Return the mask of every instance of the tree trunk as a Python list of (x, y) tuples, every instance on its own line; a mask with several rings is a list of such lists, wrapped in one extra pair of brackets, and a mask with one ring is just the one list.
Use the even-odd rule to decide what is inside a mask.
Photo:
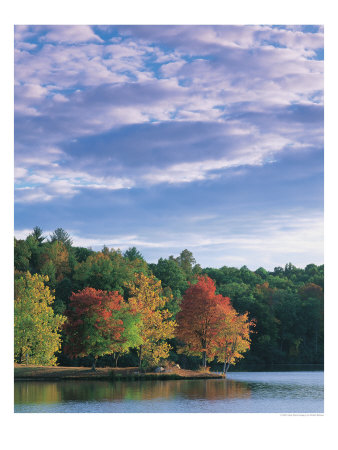
[(140, 345), (139, 350), (139, 370), (141, 370), (142, 358), (142, 345)]
[(223, 370), (222, 372), (224, 376), (226, 372), (226, 349), (224, 352), (224, 359)]
[(91, 358), (93, 359), (92, 362), (92, 370), (95, 371), (96, 371), (96, 366), (97, 358), (98, 357), (94, 356)]
[(223, 370), (222, 372), (224, 376), (227, 372), (230, 366), (230, 365), (229, 363), (225, 361), (223, 366)]
[(118, 363), (119, 355), (120, 357), (119, 352), (114, 352), (113, 355), (113, 359), (115, 367), (117, 367)]
[(204, 350), (202, 352), (202, 365), (205, 369), (206, 367), (206, 343), (205, 339), (202, 339), (202, 347)]
[(206, 367), (206, 351), (203, 351), (202, 354), (202, 365), (205, 369)]

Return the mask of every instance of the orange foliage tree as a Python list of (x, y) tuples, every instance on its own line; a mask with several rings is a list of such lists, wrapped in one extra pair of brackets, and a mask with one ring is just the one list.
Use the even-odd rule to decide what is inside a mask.
[(181, 306), (181, 310), (177, 315), (178, 328), (177, 333), (177, 337), (186, 344), (180, 351), (193, 355), (202, 355), (202, 365), (206, 368), (206, 360), (214, 358), (214, 343), (222, 321), (225, 312), (231, 309), (230, 298), (215, 293), (216, 289), (214, 281), (207, 276), (198, 276), (198, 280), (196, 284), (191, 284), (183, 296)]
[(234, 364), (241, 358), (243, 358), (243, 354), (250, 349), (251, 342), (250, 335), (252, 328), (255, 324), (255, 322), (248, 319), (248, 313), (239, 315), (233, 307), (224, 312), (219, 327), (219, 331), (215, 337), (213, 350), (213, 354), (217, 359), (218, 362), (223, 362), (223, 373), (225, 374), (228, 370), (230, 364)]

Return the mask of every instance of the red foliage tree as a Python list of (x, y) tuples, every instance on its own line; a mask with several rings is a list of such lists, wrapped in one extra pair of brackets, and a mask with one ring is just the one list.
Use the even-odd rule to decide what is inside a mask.
[(93, 370), (95, 370), (96, 360), (98, 356), (114, 353), (117, 347), (123, 340), (123, 336), (124, 326), (121, 317), (124, 307), (124, 302), (122, 296), (117, 292), (107, 292), (88, 287), (81, 291), (72, 294), (68, 310), (66, 312), (67, 319), (64, 328), (66, 335), (66, 344), (63, 351), (71, 357), (82, 356), (91, 356), (93, 359)]
[(202, 355), (202, 364), (205, 368), (207, 358), (215, 356), (213, 354), (214, 339), (217, 335), (225, 313), (232, 308), (229, 298), (215, 293), (216, 289), (214, 281), (207, 276), (198, 276), (198, 280), (196, 284), (192, 285), (185, 291), (181, 305), (181, 310), (177, 316), (178, 327), (177, 332), (177, 337), (185, 343), (184, 351), (189, 354), (196, 355)]

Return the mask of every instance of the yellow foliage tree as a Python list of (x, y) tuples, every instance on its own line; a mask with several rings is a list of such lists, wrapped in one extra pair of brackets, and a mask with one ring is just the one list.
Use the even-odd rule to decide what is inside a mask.
[(38, 365), (55, 365), (56, 361), (55, 352), (59, 351), (61, 346), (61, 336), (59, 332), (65, 320), (65, 316), (55, 315), (51, 306), (54, 301), (54, 297), (51, 293), (49, 287), (44, 284), (48, 281), (48, 277), (35, 274), (33, 276), (28, 272), (15, 281), (14, 318), (14, 351), (15, 361), (21, 363), (23, 362)]
[(250, 335), (255, 324), (254, 320), (250, 321), (248, 318), (248, 313), (238, 314), (235, 309), (232, 308), (223, 315), (223, 320), (220, 324), (219, 330), (216, 337), (215, 337), (213, 350), (218, 362), (223, 362), (223, 373), (227, 373), (230, 364), (235, 364), (239, 359), (243, 358), (243, 354), (250, 349), (251, 341)]
[(169, 351), (171, 347), (166, 340), (174, 337), (176, 322), (171, 319), (172, 315), (165, 307), (170, 299), (164, 296), (161, 285), (161, 281), (156, 280), (154, 276), (147, 277), (143, 273), (135, 274), (135, 282), (125, 284), (129, 290), (129, 301), (132, 311), (140, 314), (141, 319), (138, 325), (140, 329), (140, 335), (143, 343), (138, 347), (139, 361), (140, 369), (142, 365), (142, 362), (148, 365), (157, 365), (161, 359), (166, 359), (169, 355)]

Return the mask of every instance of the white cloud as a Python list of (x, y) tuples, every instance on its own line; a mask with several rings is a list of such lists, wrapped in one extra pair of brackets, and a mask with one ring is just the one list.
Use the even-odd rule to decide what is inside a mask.
[[(107, 189), (122, 189), (147, 184), (170, 183), (185, 183), (218, 176), (220, 170), (248, 165), (263, 164), (288, 145), (295, 149), (313, 145), (322, 146), (322, 125), (319, 120), (308, 125), (293, 119), (290, 108), (296, 106), (307, 108), (323, 104), (323, 62), (311, 59), (314, 51), (323, 45), (323, 33), (305, 33), (298, 29), (279, 29), (266, 26), (240, 26), (124, 27), (120, 29), (124, 37), (106, 43), (88, 26), (17, 26), (16, 30), (15, 107), (18, 120), (16, 126), (16, 163), (21, 170), (20, 181), (34, 184), (28, 197), (21, 196), (18, 201), (29, 201), (40, 198), (51, 199), (58, 195), (74, 195), (84, 188)], [(166, 164), (150, 164), (142, 169), (142, 175), (136, 170), (131, 181), (127, 175), (128, 165), (112, 171), (111, 178), (92, 173), (92, 167), (70, 168), (75, 161), (70, 154), (46, 152), (44, 148), (55, 146), (62, 147), (62, 143), (86, 136), (91, 136), (124, 126), (151, 122), (224, 124), (224, 137), (249, 135), (248, 141), (235, 145), (225, 144), (223, 152), (215, 145), (215, 156), (210, 146), (205, 156), (196, 151), (196, 157), (187, 161), (171, 161)], [(32, 38), (40, 39), (42, 46), (30, 54)], [(31, 178), (24, 179), (24, 171), (32, 168)], [(35, 189), (46, 189), (46, 196), (38, 195)], [(219, 135), (208, 135), (209, 141), (217, 141)], [(69, 163), (70, 171), (65, 173), (64, 160)], [(200, 136), (195, 145), (201, 145), (204, 136)], [(163, 51), (160, 44), (166, 44), (169, 50)], [(110, 167), (109, 160), (99, 162)], [(236, 118), (229, 126), (229, 117)], [(168, 133), (167, 140), (175, 138)], [(160, 142), (157, 151), (162, 151)]]
[(27, 169), (26, 169), (22, 167), (15, 167), (14, 169), (14, 173), (15, 179), (19, 179), (24, 177), (27, 173)]
[(28, 83), (23, 85), (21, 89), (17, 87), (16, 89), (18, 95), (20, 97), (24, 96), (30, 99), (34, 99), (34, 100), (43, 98), (47, 95), (48, 91), (49, 90), (44, 87), (37, 84), (30, 84)]
[(48, 27), (49, 28), (53, 28), (40, 40), (52, 42), (67, 43), (79, 43), (93, 41), (99, 42), (103, 42), (101, 38), (94, 33), (90, 26), (86, 25), (75, 25), (71, 26), (67, 25), (56, 25), (58, 26)]
[(58, 93), (54, 95), (53, 96), (53, 100), (59, 102), (68, 102), (69, 100), (68, 98), (63, 95), (59, 93)]
[(165, 167), (162, 169), (155, 169), (142, 176), (144, 180), (151, 185), (162, 183), (185, 183), (194, 181), (214, 178), (221, 175), (216, 171), (244, 166), (254, 166), (263, 164), (265, 158), (283, 149), (290, 141), (279, 136), (270, 135), (261, 137), (255, 137), (256, 143), (250, 146), (246, 143), (224, 158), (212, 159), (203, 159), (199, 161), (190, 162), (186, 162)]
[(162, 65), (161, 70), (164, 75), (164, 76), (169, 77), (176, 76), (179, 69), (181, 69), (186, 63), (185, 61), (181, 60), (180, 61), (170, 62)]
[[(43, 161), (40, 168), (31, 169), (29, 172), (25, 169), (20, 168), (17, 170), (16, 203), (26, 203), (47, 202), (52, 200), (57, 197), (72, 197), (80, 192), (81, 189), (100, 189), (111, 190), (128, 189), (134, 186), (134, 181), (126, 177), (113, 177), (115, 176), (103, 177), (93, 176), (86, 172), (82, 171), (78, 171), (68, 168), (62, 167), (52, 162)], [(59, 155), (59, 150), (51, 148), (46, 151), (51, 155)], [(32, 163), (37, 166), (38, 160), (28, 158), (28, 163)]]

